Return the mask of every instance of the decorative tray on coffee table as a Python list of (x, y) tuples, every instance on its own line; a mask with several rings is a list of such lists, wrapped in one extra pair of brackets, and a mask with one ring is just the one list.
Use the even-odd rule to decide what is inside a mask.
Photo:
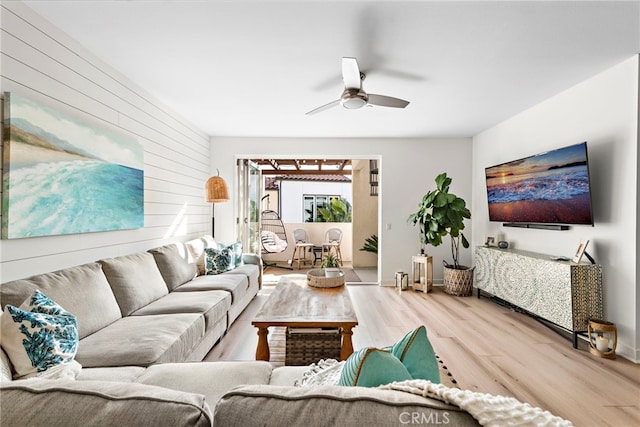
[(307, 274), (307, 284), (312, 287), (323, 288), (329, 288), (342, 286), (345, 284), (345, 280), (344, 273), (340, 270), (329, 272), (330, 273), (334, 273), (334, 275), (326, 276), (327, 272), (323, 269), (311, 269)]

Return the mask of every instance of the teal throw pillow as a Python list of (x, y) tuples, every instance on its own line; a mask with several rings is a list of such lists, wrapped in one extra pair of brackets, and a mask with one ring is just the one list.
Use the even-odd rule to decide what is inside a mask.
[(228, 246), (232, 248), (232, 252), (234, 257), (234, 268), (244, 264), (243, 259), (243, 252), (242, 243), (240, 242), (236, 242), (231, 245)]
[(440, 383), (440, 376), (438, 363), (432, 346), (427, 336), (427, 332), (425, 326), (420, 327), (409, 333), (394, 345), (391, 348), (391, 353), (400, 360), (407, 369), (413, 379), (423, 379), (428, 380), (434, 383)]
[(205, 275), (216, 275), (235, 269), (235, 256), (232, 247), (224, 247), (223, 249), (211, 248), (204, 248), (205, 256)]
[(395, 381), (402, 381), (412, 379), (411, 375), (399, 359), (388, 351), (375, 348), (364, 348), (353, 353), (346, 361), (343, 367), (338, 384), (344, 386), (378, 387), (379, 385), (388, 384)]
[(16, 378), (26, 378), (38, 375), (56, 366), (73, 362), (79, 343), (77, 320), (75, 316), (64, 309), (41, 292), (36, 290), (33, 295), (18, 308), (11, 305), (6, 305), (6, 311), (1, 315), (0, 330), (2, 346), (9, 358), (16, 373)]

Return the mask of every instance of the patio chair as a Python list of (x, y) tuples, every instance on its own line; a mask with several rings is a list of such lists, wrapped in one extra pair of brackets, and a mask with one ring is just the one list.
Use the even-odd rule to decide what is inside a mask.
[(343, 265), (340, 248), (342, 238), (343, 234), (342, 230), (338, 228), (331, 228), (326, 231), (325, 236), (324, 242), (322, 244), (322, 260), (325, 256), (325, 251), (328, 255), (333, 249), (333, 251), (338, 261), (341, 266)]
[(297, 268), (300, 269), (300, 265), (301, 261), (304, 264), (309, 261), (312, 261), (308, 257), (308, 253), (313, 253), (314, 244), (309, 241), (308, 235), (305, 229), (298, 228), (293, 231), (293, 235), (295, 242), (295, 246), (292, 259), (293, 262), (297, 262)]

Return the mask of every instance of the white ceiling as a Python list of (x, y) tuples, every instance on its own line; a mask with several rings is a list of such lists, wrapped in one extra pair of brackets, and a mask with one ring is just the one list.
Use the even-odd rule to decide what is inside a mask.
[[(309, 1), (135, 0), (125, 1), (85, 0), (24, 1), (29, 6), (206, 133), (215, 136), (334, 137), (445, 137), (472, 136), (640, 52), (640, 1), (611, 2), (435, 1)], [(367, 76), (363, 87), (369, 92), (397, 97), (412, 101), (405, 110), (377, 107), (348, 110), (339, 107), (308, 117), (305, 112), (339, 98), (342, 91), (341, 57), (354, 55)]]

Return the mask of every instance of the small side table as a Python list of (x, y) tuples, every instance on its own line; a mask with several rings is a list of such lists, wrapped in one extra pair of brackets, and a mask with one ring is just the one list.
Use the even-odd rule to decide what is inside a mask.
[(412, 286), (414, 290), (418, 290), (426, 293), (432, 290), (433, 286), (433, 267), (432, 256), (423, 255), (412, 256)]

